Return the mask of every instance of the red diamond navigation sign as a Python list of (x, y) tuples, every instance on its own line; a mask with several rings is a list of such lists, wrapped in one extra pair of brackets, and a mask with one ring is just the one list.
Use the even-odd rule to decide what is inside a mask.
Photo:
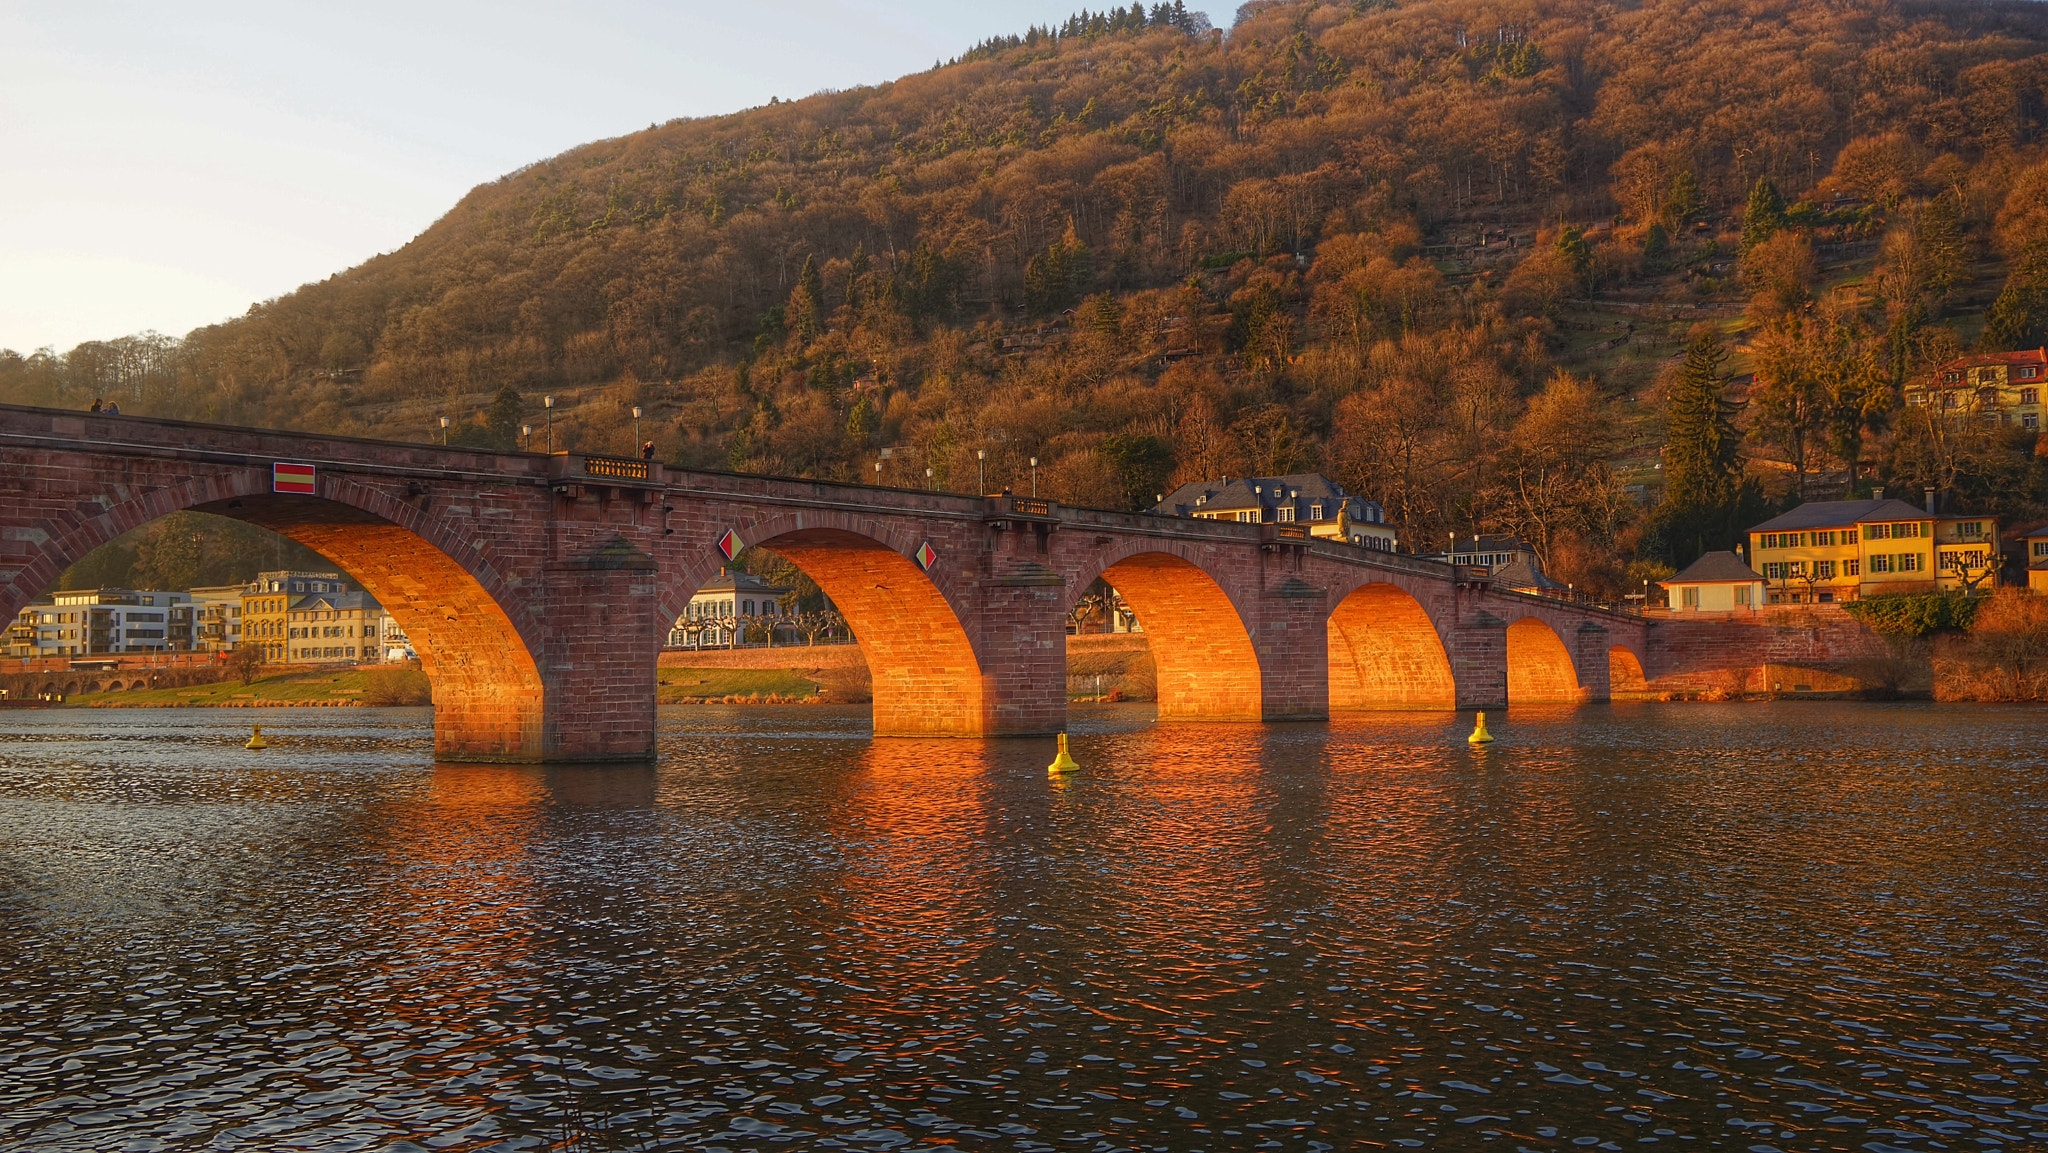
[(928, 542), (923, 542), (914, 554), (914, 558), (922, 570), (929, 572), (938, 558), (937, 553)]
[(310, 464), (273, 463), (273, 492), (278, 493), (309, 495), (317, 495), (315, 480), (315, 466)]
[(734, 559), (745, 547), (735, 531), (728, 528), (718, 540), (718, 547), (728, 561)]

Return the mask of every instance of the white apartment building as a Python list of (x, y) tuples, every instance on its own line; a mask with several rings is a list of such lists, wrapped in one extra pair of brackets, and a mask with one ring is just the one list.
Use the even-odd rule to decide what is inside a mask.
[(97, 589), (58, 592), (22, 608), (9, 632), (8, 654), (19, 657), (57, 657), (192, 650), (195, 637), (192, 597), (190, 593), (152, 590)]

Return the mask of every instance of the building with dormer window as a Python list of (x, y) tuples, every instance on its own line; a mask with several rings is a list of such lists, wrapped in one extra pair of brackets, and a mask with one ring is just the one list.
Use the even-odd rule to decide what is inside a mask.
[(1162, 497), (1152, 510), (1153, 514), (1256, 524), (1273, 523), (1302, 525), (1312, 537), (1342, 541), (1364, 548), (1395, 551), (1397, 530), (1386, 522), (1380, 503), (1345, 493), (1342, 486), (1319, 474), (1295, 474), (1268, 478), (1229, 478), (1189, 483)]
[(2037, 431), (2041, 428), (2043, 387), (2048, 387), (2048, 348), (2012, 352), (1970, 354), (1938, 366), (1925, 380), (1909, 384), (1904, 392), (1908, 405), (1931, 406), (1943, 413), (1961, 416), (1978, 415), (1988, 421)]

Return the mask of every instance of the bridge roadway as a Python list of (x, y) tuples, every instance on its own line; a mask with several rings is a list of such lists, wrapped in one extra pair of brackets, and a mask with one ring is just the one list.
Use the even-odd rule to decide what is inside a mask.
[[(1062, 507), (1050, 502), (671, 469), (656, 463), (572, 454), (507, 453), (0, 405), (0, 620), (52, 587), (63, 568), (122, 533), (187, 508), (259, 524), (310, 546), (347, 571), (405, 627), (435, 688), (437, 757), (459, 761), (643, 760), (654, 750), (654, 671), (663, 635), (697, 589), (720, 572), (724, 534), (784, 556), (812, 577), (845, 615), (873, 672), (875, 732), (895, 736), (1045, 734), (1065, 727), (1065, 616), (1098, 576), (1117, 589), (1145, 629), (1157, 664), (1160, 719), (1246, 722), (1326, 719), (1334, 708), (1501, 708), (1511, 703), (1607, 700), (1612, 686), (1639, 687), (1660, 662), (1655, 626), (1636, 616), (1497, 588), (1438, 562), (1304, 537), (1294, 525), (1252, 525)], [(277, 491), (276, 463), (313, 465), (313, 496)]]

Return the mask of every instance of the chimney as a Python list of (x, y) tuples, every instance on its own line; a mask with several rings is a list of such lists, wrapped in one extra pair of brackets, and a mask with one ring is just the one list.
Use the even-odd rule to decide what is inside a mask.
[(1873, 488), (1873, 500), (1883, 501), (1885, 490), (1881, 487)]
[(1937, 511), (1936, 488), (1929, 487), (1924, 490), (1926, 499), (1926, 511), (1929, 516), (1936, 515)]

